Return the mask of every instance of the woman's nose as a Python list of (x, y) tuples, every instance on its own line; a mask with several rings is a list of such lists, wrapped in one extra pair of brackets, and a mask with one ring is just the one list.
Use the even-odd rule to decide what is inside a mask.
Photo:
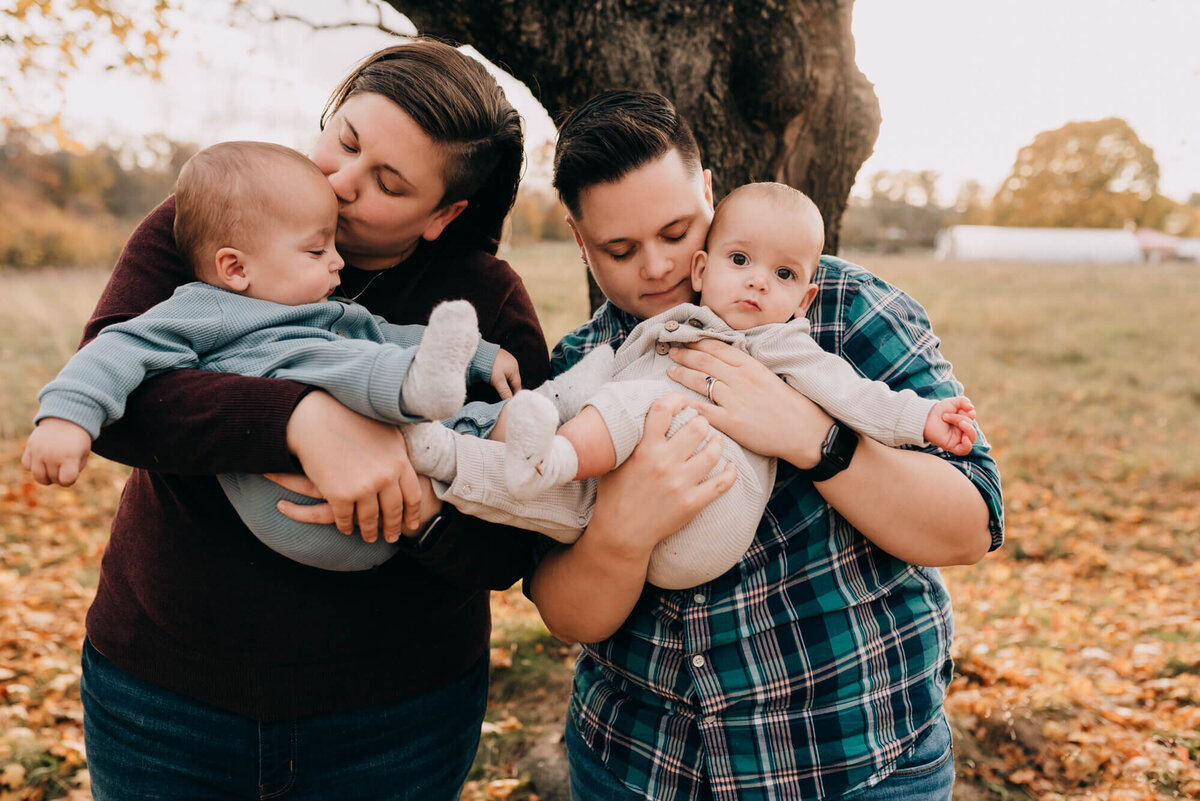
[(326, 176), (338, 199), (344, 203), (354, 202), (357, 193), (355, 177), (352, 168), (348, 166), (341, 166)]
[(673, 260), (668, 252), (654, 247), (646, 247), (643, 269), (646, 279), (658, 279), (670, 274), (673, 268)]

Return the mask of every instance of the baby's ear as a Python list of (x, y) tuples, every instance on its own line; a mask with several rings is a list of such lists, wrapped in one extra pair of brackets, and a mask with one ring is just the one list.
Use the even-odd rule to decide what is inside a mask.
[(698, 293), (702, 291), (702, 276), (707, 264), (707, 251), (700, 250), (694, 254), (691, 269), (691, 282), (693, 291)]
[(804, 316), (814, 300), (818, 291), (818, 287), (816, 283), (810, 283), (807, 288), (794, 316), (799, 317)]
[(216, 271), (216, 280), (215, 285), (228, 289), (234, 292), (244, 292), (249, 286), (250, 280), (246, 270), (246, 261), (245, 254), (236, 248), (228, 247), (222, 247), (216, 253), (214, 259)]

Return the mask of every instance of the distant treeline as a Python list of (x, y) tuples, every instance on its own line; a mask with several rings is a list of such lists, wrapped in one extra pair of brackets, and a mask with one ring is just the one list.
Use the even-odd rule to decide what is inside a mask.
[[(1131, 204), (1128, 195), (1114, 199), (1095, 192), (1084, 212), (1075, 217), (1064, 214), (1065, 204), (1048, 198), (1043, 205), (1029, 203), (1022, 217), (1016, 220), (1002, 193), (988, 197), (978, 182), (965, 181), (952, 203), (942, 204), (934, 191), (938, 173), (897, 170), (878, 172), (871, 176), (869, 196), (851, 196), (841, 222), (839, 245), (844, 248), (899, 252), (909, 249), (932, 248), (939, 230), (954, 225), (982, 225), (1073, 228), (1151, 228), (1179, 236), (1200, 237), (1200, 193), (1193, 194), (1187, 203), (1178, 203), (1157, 194)], [(1130, 211), (1116, 206), (1123, 201)]]
[(1122, 229), (1150, 228), (1175, 236), (1200, 237), (1200, 193), (1193, 193), (1186, 203), (1177, 202), (1159, 193), (1160, 169), (1153, 152), (1123, 119), (1109, 118), (1100, 120), (1070, 122), (1057, 129), (1042, 132), (1018, 152), (1009, 176), (991, 197), (976, 180), (963, 182), (952, 205), (942, 205), (937, 197), (938, 172), (905, 170), (883, 171), (871, 175), (869, 197), (853, 197), (842, 220), (841, 245), (889, 250), (932, 246), (937, 231), (950, 225), (961, 224), (1025, 227)]
[[(112, 264), (138, 221), (172, 192), (178, 170), (198, 147), (156, 135), (118, 149), (104, 144), (92, 150), (65, 151), (48, 149), (29, 131), (15, 127), (4, 132), (0, 150), (0, 268), (36, 268), (46, 266), (95, 266)], [(571, 238), (564, 211), (551, 191), (523, 186), (509, 221), (508, 236), (520, 242)]]
[(135, 223), (171, 192), (179, 167), (197, 150), (193, 145), (174, 142), (161, 137), (150, 137), (120, 151), (104, 144), (90, 151), (47, 150), (32, 133), (19, 127), (6, 130), (0, 149), (0, 266), (20, 268), (112, 264)]
[[(1151, 228), (1177, 236), (1200, 237), (1200, 192), (1181, 204), (1158, 193), (1159, 168), (1151, 151), (1123, 120), (1112, 118), (1093, 122), (1074, 122), (1039, 135), (1019, 152), (1010, 177), (991, 195), (976, 180), (962, 183), (953, 202), (944, 204), (937, 195), (939, 174), (931, 170), (886, 170), (871, 175), (867, 197), (852, 197), (840, 224), (841, 247), (892, 250), (932, 247), (938, 230), (954, 224), (1081, 228)], [(16, 127), (5, 132), (0, 149), (0, 268), (112, 264), (135, 223), (172, 191), (176, 174), (197, 147), (153, 135), (118, 149), (104, 145), (90, 151), (48, 150), (31, 132)], [(533, 181), (525, 181), (509, 220), (508, 237), (517, 242), (572, 239), (564, 211), (551, 190)]]

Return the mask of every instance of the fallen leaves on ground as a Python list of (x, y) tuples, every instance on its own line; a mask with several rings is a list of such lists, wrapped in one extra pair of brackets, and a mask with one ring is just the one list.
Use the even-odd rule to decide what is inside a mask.
[(0, 455), (0, 518), (3, 522), (0, 577), (0, 801), (32, 800), (68, 796), (88, 798), (78, 681), (80, 673), (79, 650), (83, 642), (85, 613), (95, 591), (100, 557), (126, 471), (95, 458), (77, 486), (69, 489), (37, 487), (19, 466), (19, 451), (8, 443)]
[[(956, 611), (955, 654), (958, 670), (946, 704), (957, 729), (970, 737), (959, 745), (961, 779), (994, 789), (994, 797), (1130, 800), (1200, 798), (1200, 486), (1166, 484), (1144, 492), (1133, 482), (1083, 482), (1050, 489), (1014, 480), (1005, 484), (1009, 535), (1005, 548), (974, 567), (944, 570)], [(88, 797), (78, 683), (83, 624), (124, 470), (95, 458), (77, 488), (36, 488), (19, 467), (19, 451), (11, 444), (0, 455), (0, 506), (4, 543), (0, 569), (0, 801)], [(525, 779), (493, 774), (468, 783), (464, 798), (536, 798)], [(502, 593), (494, 595), (497, 625), (515, 626), (534, 613)], [(505, 701), (506, 713), (489, 715), (494, 732), (519, 732), (524, 714), (520, 698)], [(502, 646), (493, 651), (493, 663), (511, 663), (514, 649)]]
[(946, 706), (960, 728), (972, 734), (983, 757), (960, 766), (960, 774), (995, 786), (1024, 789), (1037, 798), (1155, 799), (1200, 797), (1200, 532), (1200, 487), (1160, 485), (1151, 494), (1132, 485), (1098, 484), (1049, 489), (1018, 481), (1006, 483), (1007, 545), (974, 567), (944, 570), (956, 611), (955, 651), (957, 672)]

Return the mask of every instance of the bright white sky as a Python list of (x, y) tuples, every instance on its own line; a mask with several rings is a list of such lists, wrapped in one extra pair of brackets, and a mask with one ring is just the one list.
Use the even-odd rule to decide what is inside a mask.
[[(884, 119), (874, 155), (864, 166), (859, 179), (881, 169), (932, 169), (942, 173), (941, 202), (952, 202), (961, 181), (973, 177), (992, 190), (1006, 177), (1018, 150), (1041, 131), (1059, 127), (1069, 121), (1122, 116), (1153, 150), (1160, 166), (1160, 191), (1181, 202), (1200, 189), (1200, 0), (857, 0), (853, 8), (858, 64), (877, 89)], [(236, 138), (271, 139), (306, 150), (315, 138), (318, 115), (329, 90), (360, 57), (389, 42), (385, 34), (371, 30), (316, 32), (286, 22), (234, 31), (223, 23), (224, 4), (186, 0), (179, 38), (172, 41), (162, 83), (132, 82), (113, 72), (82, 75), (70, 84), (66, 120), (84, 142), (154, 131), (201, 144)], [(505, 88), (526, 117), (528, 137), (534, 145), (553, 136), (552, 124), (525, 89), (511, 81)], [(360, 19), (373, 19), (361, 1), (295, 0), (280, 5), (339, 20), (356, 8)], [(407, 21), (395, 14), (387, 22), (402, 29)]]
[(960, 181), (973, 177), (993, 189), (1008, 176), (1018, 151), (1040, 132), (1057, 128), (1070, 121), (1122, 117), (1153, 151), (1160, 168), (1160, 192), (1181, 202), (1200, 189), (1200, 0), (857, 0), (853, 9), (858, 64), (876, 88), (884, 118), (875, 152), (860, 172), (860, 179), (880, 169), (933, 169), (943, 173), (942, 202), (952, 201)]

